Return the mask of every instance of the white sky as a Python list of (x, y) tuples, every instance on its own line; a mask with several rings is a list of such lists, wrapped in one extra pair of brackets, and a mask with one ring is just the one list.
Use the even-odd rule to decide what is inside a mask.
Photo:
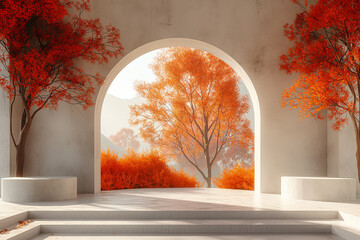
[[(158, 49), (145, 54), (141, 56), (134, 60), (130, 63), (119, 73), (110, 86), (107, 93), (115, 96), (121, 99), (129, 99), (133, 98), (137, 96), (136, 92), (134, 89), (134, 82), (138, 80), (148, 82), (152, 82), (156, 80), (155, 76), (149, 66), (153, 61), (154, 58), (161, 49)], [(254, 118), (254, 114), (251, 99), (250, 102), (250, 109), (247, 115), (248, 118), (251, 122), (253, 128)], [(247, 89), (241, 81), (240, 91), (242, 95), (249, 95)]]
[(153, 59), (160, 50), (156, 50), (145, 54), (141, 56), (134, 60), (123, 69), (116, 77), (110, 86), (107, 93), (115, 96), (122, 99), (130, 99), (136, 97), (136, 92), (133, 87), (135, 80), (139, 80), (147, 82), (151, 82), (155, 80), (155, 76), (149, 66), (153, 61)]
[[(158, 49), (147, 53), (137, 58), (127, 65), (116, 77), (110, 86), (107, 93), (115, 96), (121, 99), (129, 99), (133, 98), (137, 96), (136, 92), (134, 88), (134, 82), (138, 80), (147, 82), (151, 82), (155, 81), (155, 76), (153, 72), (149, 66), (153, 61), (154, 57), (162, 50)], [(249, 95), (245, 85), (241, 82), (240, 91), (242, 95)], [(253, 116), (253, 108), (251, 107), (248, 114)]]

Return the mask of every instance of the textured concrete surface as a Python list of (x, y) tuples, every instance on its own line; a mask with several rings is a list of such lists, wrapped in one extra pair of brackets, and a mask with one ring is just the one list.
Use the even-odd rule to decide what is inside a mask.
[[(349, 124), (338, 131), (334, 131), (331, 126), (331, 121), (328, 121), (327, 142), (327, 160), (328, 176), (335, 177), (348, 177), (357, 178), (357, 166), (355, 154), (356, 154), (356, 149), (355, 132), (350, 120)], [(358, 180), (356, 184), (358, 195), (360, 192), (360, 185)]]
[[(0, 179), (4, 177), (9, 177), (10, 175), (10, 133), (9, 129), (10, 125), (9, 116), (9, 101), (6, 97), (6, 93), (1, 89), (0, 90)], [(0, 198), (1, 196), (1, 185), (0, 187)]]

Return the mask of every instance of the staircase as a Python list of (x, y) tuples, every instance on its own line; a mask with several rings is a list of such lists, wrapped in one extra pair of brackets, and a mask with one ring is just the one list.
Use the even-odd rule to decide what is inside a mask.
[[(295, 239), (286, 236), (305, 235), (299, 239), (320, 239), (345, 239), (332, 235), (335, 226), (339, 226), (344, 222), (338, 218), (338, 211), (208, 211), (122, 211), (116, 210), (102, 211), (28, 211), (0, 220), (0, 231), (5, 228), (11, 229), (21, 220), (32, 220), (29, 224), (0, 235), (0, 239), (18, 240), (31, 239), (35, 240), (46, 239), (164, 239), (279, 239)], [(342, 237), (346, 236), (346, 239), (360, 239), (359, 235), (353, 234), (348, 230), (341, 228), (344, 233)], [(274, 236), (281, 233), (278, 238), (266, 238), (267, 235)], [(259, 234), (264, 238), (254, 238)]]

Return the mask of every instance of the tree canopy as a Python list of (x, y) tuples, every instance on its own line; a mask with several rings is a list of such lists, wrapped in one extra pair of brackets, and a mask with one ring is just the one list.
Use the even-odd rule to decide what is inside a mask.
[(347, 121), (347, 113), (358, 123), (359, 82), (360, 70), (359, 53), (360, 55), (360, 35), (359, 31), (360, 21), (359, 13), (360, 9), (359, 1), (351, 0), (320, 0), (315, 4), (310, 7), (299, 3), (303, 11), (297, 15), (293, 24), (286, 24), (284, 27), (284, 32), (288, 39), (293, 42), (293, 46), (289, 49), (287, 54), (281, 56), (281, 63), (280, 68), (289, 73), (298, 73), (296, 80), (293, 86), (284, 92), (283, 97), (283, 104), (300, 109), (300, 116), (305, 117), (312, 116), (321, 118), (321, 111), (326, 109), (329, 113), (329, 118), (334, 120), (333, 125), (335, 129), (341, 128)]
[[(0, 77), (0, 86), (6, 90), (11, 100), (11, 135), (13, 143), (16, 149), (17, 175), (22, 177), (25, 145), (32, 121), (37, 113), (43, 108), (56, 109), (60, 102), (65, 102), (82, 105), (85, 109), (93, 104), (92, 98), (94, 93), (94, 83), (101, 83), (102, 79), (99, 74), (89, 74), (79, 67), (76, 61), (81, 59), (93, 63), (106, 63), (110, 58), (119, 56), (123, 50), (120, 40), (120, 31), (111, 25), (103, 26), (99, 19), (84, 18), (84, 14), (90, 11), (90, 0), (2, 0), (0, 4), (0, 62), (5, 70)], [(13, 110), (15, 99), (20, 99), (23, 106), (22, 116), (20, 120), (20, 136), (13, 136)]]

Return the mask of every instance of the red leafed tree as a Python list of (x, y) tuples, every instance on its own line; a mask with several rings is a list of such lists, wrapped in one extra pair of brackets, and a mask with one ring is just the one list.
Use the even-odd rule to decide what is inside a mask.
[(250, 122), (245, 115), (250, 107), (248, 97), (240, 94), (239, 83), (240, 79), (233, 69), (220, 59), (206, 52), (195, 49), (185, 48), (168, 48), (159, 53), (151, 66), (157, 79), (152, 83), (138, 82), (135, 87), (139, 95), (145, 99), (145, 103), (131, 106), (131, 123), (140, 126), (140, 135), (152, 145), (167, 150), (166, 153), (182, 156), (199, 172), (207, 183), (207, 187), (211, 187), (212, 167), (225, 147), (232, 145), (250, 147), (254, 135), (250, 127)]
[(302, 3), (295, 1), (302, 8), (302, 12), (297, 15), (293, 24), (285, 24), (284, 29), (285, 35), (294, 45), (289, 49), (287, 54), (282, 56), (280, 68), (290, 73), (297, 73), (297, 78), (293, 86), (286, 90), (282, 97), (284, 106), (288, 104), (292, 108), (300, 108), (300, 117), (306, 117), (310, 116), (321, 118), (321, 110), (327, 110), (329, 119), (333, 119), (333, 128), (337, 130), (344, 126), (350, 119), (355, 131), (356, 151), (356, 156), (358, 168), (358, 177), (360, 181), (360, 134), (359, 121), (360, 117), (359, 106), (360, 82), (360, 2), (356, 0), (318, 0), (315, 5), (309, 6), (306, 1)]
[[(103, 26), (98, 19), (83, 18), (84, 13), (89, 12), (90, 8), (89, 0), (2, 0), (0, 4), (0, 61), (5, 70), (0, 79), (0, 86), (7, 91), (11, 102), (10, 114), (11, 122), (11, 137), (16, 149), (16, 176), (22, 176), (25, 156), (25, 144), (34, 118), (42, 108), (57, 109), (59, 102), (65, 102), (82, 105), (85, 109), (93, 104), (92, 99), (94, 92), (93, 82), (101, 84), (102, 80), (99, 74), (91, 75), (86, 73), (75, 64), (75, 60), (81, 59), (94, 63), (106, 63), (109, 58), (116, 57), (122, 53), (123, 48), (119, 40), (120, 36), (120, 31), (111, 25)], [(15, 99), (19, 99), (22, 104), (22, 115), (19, 123), (21, 132), (15, 136), (13, 128), (13, 111)]]
[(138, 151), (140, 147), (140, 143), (138, 139), (138, 135), (136, 134), (135, 134), (134, 130), (127, 128), (122, 128), (121, 130), (114, 135), (112, 135), (110, 136), (110, 140), (120, 148), (121, 150), (126, 151), (129, 149), (130, 149), (136, 152)]

